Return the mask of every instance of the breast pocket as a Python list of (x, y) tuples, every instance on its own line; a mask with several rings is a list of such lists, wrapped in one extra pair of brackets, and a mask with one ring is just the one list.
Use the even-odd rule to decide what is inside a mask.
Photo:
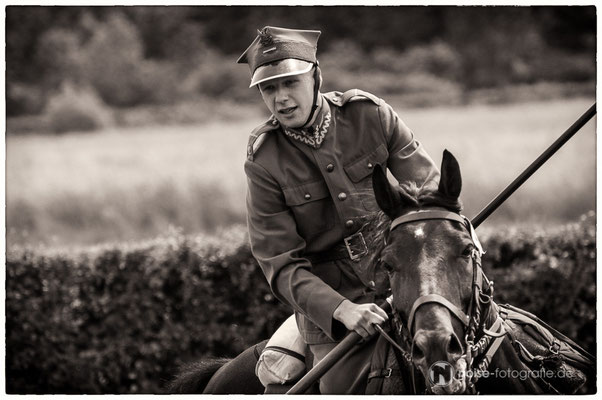
[(375, 149), (366, 153), (359, 158), (345, 165), (344, 169), (348, 177), (354, 184), (357, 196), (360, 198), (367, 211), (377, 211), (378, 207), (375, 200), (372, 185), (372, 173), (375, 165), (379, 165), (386, 170), (386, 161), (388, 157), (388, 152), (385, 145), (381, 144)]
[(335, 223), (335, 208), (327, 186), (323, 180), (283, 189), (286, 204), (290, 207), (294, 215), (297, 225), (297, 232), (307, 241), (311, 241), (313, 237), (328, 230), (333, 228)]

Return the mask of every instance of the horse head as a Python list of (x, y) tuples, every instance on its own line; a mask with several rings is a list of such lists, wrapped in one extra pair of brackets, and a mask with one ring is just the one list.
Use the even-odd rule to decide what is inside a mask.
[[(397, 328), (408, 345), (413, 363), (423, 373), (428, 389), (434, 393), (464, 393), (467, 388), (466, 372), (471, 360), (466, 348), (474, 339), (480, 321), (470, 319), (479, 319), (479, 295), (483, 294), (481, 288), (490, 284), (482, 282), (484, 276), (480, 268), (481, 247), (468, 220), (459, 214), (462, 207), (459, 198), (462, 182), (459, 166), (453, 155), (446, 150), (443, 156), (439, 188), (419, 188), (412, 184), (406, 184), (395, 187), (390, 185), (384, 172), (379, 166), (374, 172), (373, 185), (378, 205), (392, 221), (386, 244), (381, 253), (381, 261), (388, 273), (393, 296), (392, 307), (399, 320), (404, 323)], [(479, 286), (476, 295), (475, 285)]]

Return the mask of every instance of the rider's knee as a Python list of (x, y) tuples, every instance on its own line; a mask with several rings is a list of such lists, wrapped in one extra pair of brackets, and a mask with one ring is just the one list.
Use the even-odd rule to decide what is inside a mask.
[(298, 330), (294, 316), (291, 316), (286, 320), (270, 339), (258, 360), (255, 371), (257, 376), (266, 389), (271, 385), (285, 385), (294, 382), (302, 376), (306, 370), (305, 359), (305, 353), (306, 345), (301, 336)]

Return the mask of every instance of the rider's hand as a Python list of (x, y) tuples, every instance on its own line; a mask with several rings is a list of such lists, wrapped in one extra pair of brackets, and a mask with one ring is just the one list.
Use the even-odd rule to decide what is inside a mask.
[(356, 332), (365, 339), (366, 339), (375, 334), (376, 332), (374, 324), (379, 325), (388, 320), (387, 314), (377, 305), (373, 303), (361, 304), (357, 304), (345, 299), (335, 310), (332, 317), (343, 323), (348, 330), (352, 330)]

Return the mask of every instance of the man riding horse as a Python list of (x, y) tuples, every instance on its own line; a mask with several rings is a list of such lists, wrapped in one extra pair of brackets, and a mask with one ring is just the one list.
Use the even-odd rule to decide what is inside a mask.
[(414, 181), (420, 186), (437, 188), (440, 173), (432, 159), (392, 108), (380, 98), (356, 89), (340, 92), (321, 93), (322, 78), (316, 54), (320, 31), (288, 29), (266, 26), (237, 61), (249, 65), (252, 77), (250, 87), (257, 86), (272, 117), (255, 129), (250, 138), (245, 166), (248, 184), (247, 204), (249, 233), (252, 252), (262, 269), (275, 296), (294, 309), (298, 330), (312, 352), (315, 365), (343, 338), (347, 330), (353, 330), (370, 342), (353, 348), (320, 382), (320, 393), (364, 393), (369, 373), (370, 358), (374, 349), (374, 326), (387, 321), (388, 315), (374, 303), (385, 296), (388, 283), (368, 261), (371, 249), (370, 237), (361, 232), (369, 216), (379, 211), (372, 188), (372, 170), (377, 165), (387, 168), (399, 182)]

